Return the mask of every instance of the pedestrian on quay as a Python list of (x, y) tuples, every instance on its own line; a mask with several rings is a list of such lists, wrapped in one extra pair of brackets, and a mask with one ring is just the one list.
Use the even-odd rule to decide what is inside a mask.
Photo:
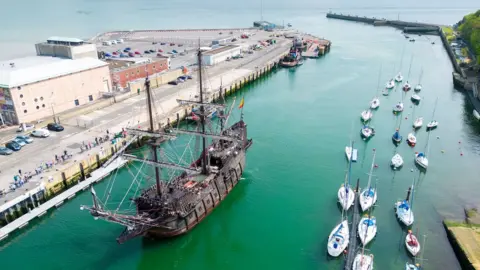
[(95, 137), (95, 142), (97, 146), (98, 144), (98, 139), (99, 138)]
[(108, 136), (109, 134), (109, 130), (107, 128), (106, 133)]
[(22, 176), (22, 172), (21, 169), (18, 170), (20, 176), (21, 174)]
[(55, 160), (57, 164), (59, 161), (58, 155), (55, 154)]
[(89, 141), (88, 145), (88, 149), (91, 149), (91, 143)]

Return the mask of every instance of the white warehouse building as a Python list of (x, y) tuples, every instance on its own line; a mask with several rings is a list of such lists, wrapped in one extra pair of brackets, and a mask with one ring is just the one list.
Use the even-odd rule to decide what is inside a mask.
[(242, 47), (235, 45), (226, 45), (228, 46), (224, 46), (204, 52), (202, 55), (202, 63), (205, 65), (215, 65), (226, 60), (227, 58), (235, 56), (241, 54), (242, 48)]

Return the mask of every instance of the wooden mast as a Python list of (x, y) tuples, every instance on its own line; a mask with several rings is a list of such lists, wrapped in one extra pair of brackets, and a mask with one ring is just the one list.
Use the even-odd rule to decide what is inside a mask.
[[(145, 86), (147, 97), (147, 102), (149, 118), (149, 130), (152, 134), (154, 131), (154, 123), (153, 119), (152, 102), (152, 98), (150, 86), (150, 81), (147, 73), (147, 76), (145, 82)], [(155, 166), (155, 174), (157, 193), (160, 197), (162, 194), (160, 180), (160, 174), (159, 167)], [(158, 162), (157, 144), (155, 143), (151, 145), (152, 147), (153, 152), (154, 162)]]
[[(200, 100), (201, 105), (200, 106), (200, 119), (202, 131), (203, 134), (205, 134), (205, 108), (203, 104), (203, 91), (202, 70), (202, 53), (200, 49), (201, 48), (199, 48), (197, 56), (199, 76)], [(207, 163), (206, 142), (206, 138), (204, 135), (202, 138), (202, 174), (206, 174), (207, 173), (207, 169), (206, 167)], [(200, 47), (200, 43), (199, 41), (199, 45)]]

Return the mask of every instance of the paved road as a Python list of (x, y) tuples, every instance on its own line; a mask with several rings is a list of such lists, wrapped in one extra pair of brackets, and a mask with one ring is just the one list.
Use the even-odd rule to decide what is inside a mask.
[[(53, 133), (49, 138), (41, 139), (35, 139), (34, 143), (27, 145), (20, 151), (8, 156), (0, 156), (0, 189), (8, 190), (8, 186), (13, 180), (13, 176), (18, 173), (18, 169), (22, 169), (23, 172), (32, 171), (42, 163), (54, 159), (55, 154), (60, 154), (65, 150), (75, 153), (79, 152), (80, 144), (84, 141), (93, 141), (96, 136), (105, 135), (106, 129), (116, 132), (125, 127), (146, 121), (146, 97), (144, 91), (141, 94), (94, 112), (62, 121), (65, 126), (65, 131), (58, 133)], [(227, 84), (254, 71), (256, 67), (264, 64), (288, 49), (290, 41), (285, 40), (242, 59), (234, 60), (207, 68), (205, 74), (205, 88), (218, 89), (221, 82)], [(194, 79), (176, 86), (166, 85), (153, 90), (154, 96), (160, 115), (168, 112), (176, 106), (175, 98), (181, 97), (185, 99), (192, 98), (198, 91), (196, 75)], [(19, 190), (0, 199), (0, 204), (33, 187), (39, 184), (42, 179), (37, 177)], [(72, 163), (81, 156), (73, 156)], [(84, 127), (78, 127), (76, 123), (80, 123)], [(71, 166), (68, 162), (65, 166)]]

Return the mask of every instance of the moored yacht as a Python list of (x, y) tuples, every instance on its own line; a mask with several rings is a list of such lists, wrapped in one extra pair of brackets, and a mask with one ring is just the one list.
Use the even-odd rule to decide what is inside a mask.
[(411, 90), (411, 86), (408, 81), (404, 84), (403, 89), (404, 91), (408, 91)]
[(403, 81), (403, 75), (402, 77), (401, 72), (400, 72), (396, 75), (395, 80), (396, 82), (400, 82)]
[(421, 101), (421, 97), (419, 95), (415, 94), (414, 93), (411, 97), (411, 101), (415, 103), (419, 103)]
[(415, 163), (424, 169), (427, 169), (428, 165), (428, 159), (424, 153), (423, 152), (419, 152), (415, 154)]
[(391, 89), (395, 87), (395, 83), (394, 79), (391, 79), (391, 80), (387, 82), (385, 86), (387, 90), (388, 89)]
[(422, 127), (423, 125), (423, 117), (419, 117), (414, 121), (413, 126), (413, 128), (417, 129)]
[(395, 209), (397, 217), (403, 224), (407, 226), (411, 226), (413, 224), (414, 220), (414, 216), (413, 211), (409, 202), (410, 195), (412, 191), (413, 187), (413, 184), (412, 187), (409, 187), (406, 200), (399, 201), (395, 203)]
[(373, 116), (373, 114), (371, 110), (366, 110), (361, 113), (361, 118), (363, 122), (368, 122)]
[(413, 133), (409, 133), (407, 137), (407, 142), (411, 147), (412, 145), (412, 147), (416, 145), (417, 139), (416, 141), (416, 137)]
[(365, 254), (363, 250), (356, 255), (353, 265), (353, 270), (372, 270), (373, 268), (373, 254)]
[(368, 244), (375, 236), (377, 232), (377, 229), (376, 218), (372, 216), (370, 217), (366, 216), (361, 219), (358, 225), (358, 235), (361, 241), (364, 246)]
[(370, 103), (370, 108), (373, 109), (377, 109), (380, 105), (380, 100), (376, 97), (374, 97)]
[(427, 124), (427, 129), (433, 129), (437, 128), (438, 124), (439, 123), (435, 120), (431, 121)]
[(392, 136), (392, 141), (396, 144), (402, 143), (401, 142), (403, 137), (400, 135), (399, 130), (400, 129), (396, 129), (395, 133)]
[(330, 256), (337, 257), (345, 250), (349, 243), (349, 234), (348, 221), (344, 220), (333, 229), (329, 236), (327, 249)]
[(403, 111), (404, 107), (403, 103), (401, 102), (399, 102), (394, 106), (393, 111), (394, 113), (398, 113)]
[(417, 238), (412, 232), (411, 230), (408, 230), (408, 232), (405, 239), (405, 244), (408, 251), (414, 256), (416, 256), (420, 251), (421, 247), (419, 242)]
[(418, 84), (414, 87), (414, 91), (418, 92), (422, 90), (422, 86), (420, 83)]
[(374, 136), (375, 134), (375, 130), (371, 127), (367, 125), (364, 125), (361, 130), (361, 137), (366, 140)]
[(391, 166), (394, 170), (398, 169), (403, 166), (404, 161), (400, 154), (397, 153), (392, 157), (391, 162)]

